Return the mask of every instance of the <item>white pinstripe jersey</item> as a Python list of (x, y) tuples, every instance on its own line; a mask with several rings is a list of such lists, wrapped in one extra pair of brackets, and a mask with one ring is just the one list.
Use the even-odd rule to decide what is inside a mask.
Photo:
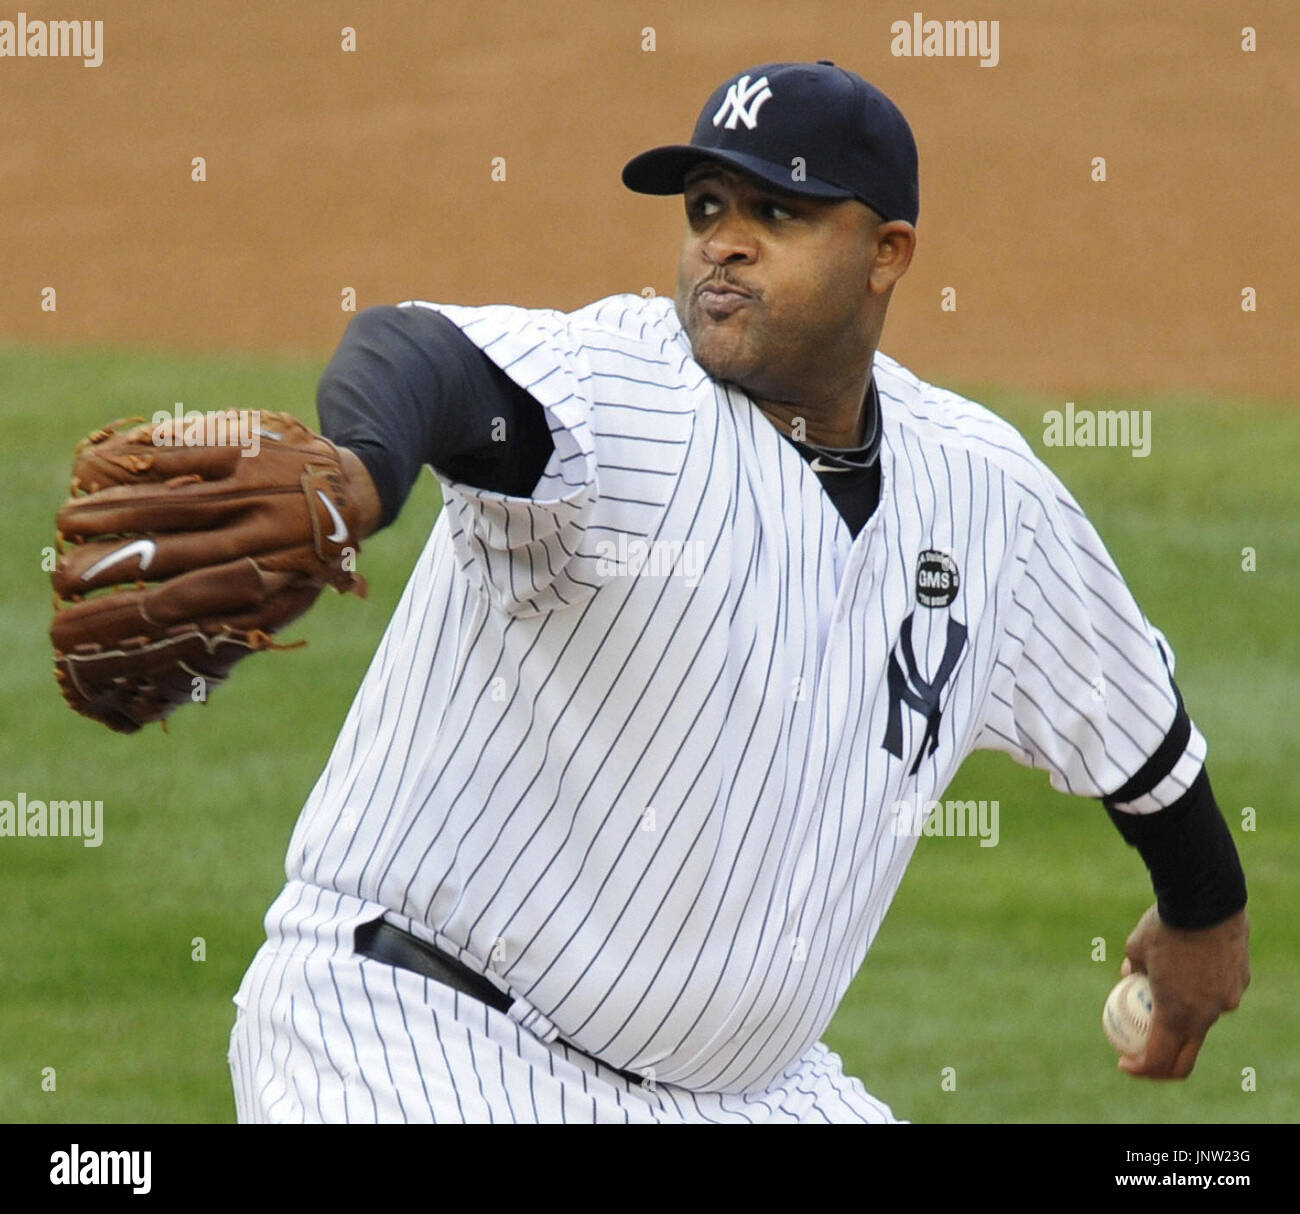
[[(881, 500), (854, 540), (809, 465), (742, 392), (711, 380), (695, 362), (670, 300), (618, 295), (574, 313), (436, 306), (545, 407), (556, 448), (531, 499), (444, 483), (445, 505), (289, 845), (288, 876), (382, 904), (516, 996), (511, 1016), (545, 1040), (562, 1038), (617, 1068), (652, 1068), (658, 1080), (701, 1091), (741, 1092), (762, 1086), (821, 1036), (877, 931), (916, 843), (890, 808), (939, 797), (968, 751), (994, 747), (1049, 771), (1055, 787), (1094, 798), (1119, 790), (1157, 749), (1176, 717), (1168, 654), (1073, 499), (1006, 422), (877, 354), (874, 371), (882, 411)], [(1197, 730), (1168, 776), (1129, 810), (1145, 813), (1175, 801), (1201, 768), (1206, 747)], [(922, 553), (956, 571), (955, 586), (917, 587)]]

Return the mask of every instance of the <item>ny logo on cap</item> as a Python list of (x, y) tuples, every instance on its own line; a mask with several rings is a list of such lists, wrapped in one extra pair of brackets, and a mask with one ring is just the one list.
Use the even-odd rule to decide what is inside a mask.
[(720, 126), (726, 118), (725, 126), (726, 130), (735, 130), (738, 120), (743, 121), (748, 129), (755, 130), (759, 109), (772, 95), (766, 75), (751, 84), (747, 73), (730, 85), (723, 103), (712, 120), (714, 126)]

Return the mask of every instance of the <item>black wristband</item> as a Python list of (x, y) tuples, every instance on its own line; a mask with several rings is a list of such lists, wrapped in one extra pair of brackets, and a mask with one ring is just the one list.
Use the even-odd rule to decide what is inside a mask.
[(1218, 924), (1244, 908), (1247, 900), (1246, 883), (1235, 844), (1215, 798), (1204, 766), (1186, 794), (1171, 805), (1152, 814), (1139, 815), (1116, 810), (1113, 798), (1104, 799), (1106, 810), (1127, 842), (1138, 849), (1151, 875), (1161, 919), (1170, 926), (1183, 929), (1200, 929)]

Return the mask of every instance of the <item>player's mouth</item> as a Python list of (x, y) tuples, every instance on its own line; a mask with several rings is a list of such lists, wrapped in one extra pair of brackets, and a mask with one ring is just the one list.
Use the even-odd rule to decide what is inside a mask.
[(734, 285), (723, 281), (709, 280), (697, 288), (696, 295), (702, 309), (711, 319), (718, 320), (724, 319), (754, 301), (754, 296)]

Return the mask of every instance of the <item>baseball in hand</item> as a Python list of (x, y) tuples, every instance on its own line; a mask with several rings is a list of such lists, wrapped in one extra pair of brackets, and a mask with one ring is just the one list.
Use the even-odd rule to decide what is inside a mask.
[(1150, 984), (1145, 974), (1133, 973), (1122, 979), (1111, 991), (1103, 1010), (1102, 1024), (1108, 1040), (1121, 1054), (1133, 1056), (1143, 1053), (1150, 1032), (1154, 1007)]

